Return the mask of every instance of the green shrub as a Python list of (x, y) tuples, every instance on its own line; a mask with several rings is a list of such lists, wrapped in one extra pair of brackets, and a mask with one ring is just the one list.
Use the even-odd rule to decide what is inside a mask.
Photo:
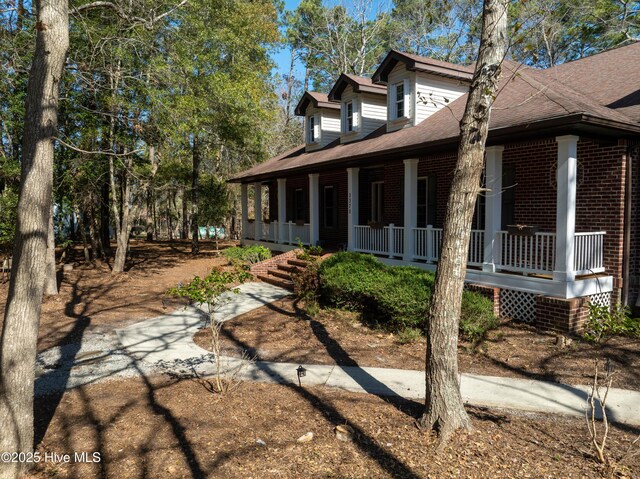
[(491, 300), (477, 293), (464, 290), (463, 294), (460, 325), (460, 333), (463, 338), (471, 342), (475, 343), (484, 338), (488, 331), (497, 327), (498, 322), (496, 317), (493, 312), (493, 305)]
[(599, 342), (608, 337), (614, 335), (624, 335), (634, 337), (640, 337), (640, 319), (630, 317), (630, 311), (628, 307), (616, 305), (611, 308), (590, 303), (589, 306), (589, 315), (585, 329), (584, 335), (585, 339), (596, 342)]
[[(366, 319), (392, 331), (404, 331), (408, 328), (423, 330), (435, 281), (435, 274), (413, 267), (392, 267), (384, 265), (372, 256), (349, 252), (336, 254), (322, 263), (319, 269), (320, 282), (319, 295), (323, 303), (336, 307), (363, 312)], [(490, 300), (474, 292), (465, 292), (463, 296), (460, 330), (464, 338), (474, 341), (482, 337), (488, 329), (497, 325)]]
[(424, 337), (424, 332), (420, 329), (408, 327), (402, 330), (397, 333), (397, 339), (398, 343), (403, 344), (407, 344), (412, 343), (421, 339)]
[(317, 262), (312, 262), (304, 268), (299, 268), (291, 273), (291, 278), (294, 288), (294, 292), (298, 298), (308, 300), (316, 300), (319, 287), (319, 266)]
[(251, 265), (267, 259), (271, 258), (271, 251), (266, 247), (259, 245), (255, 245), (251, 246), (235, 247), (228, 248), (222, 251), (222, 255), (228, 259), (232, 265)]

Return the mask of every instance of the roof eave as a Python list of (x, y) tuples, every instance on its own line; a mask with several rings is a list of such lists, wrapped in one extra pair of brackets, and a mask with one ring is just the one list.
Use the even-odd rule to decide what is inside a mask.
[[(518, 141), (522, 138), (552, 134), (562, 134), (577, 133), (589, 131), (586, 127), (600, 131), (609, 131), (613, 136), (618, 135), (627, 136), (640, 134), (640, 124), (621, 122), (580, 113), (574, 113), (567, 115), (546, 119), (535, 122), (491, 129), (487, 141), (487, 145), (495, 145), (509, 142)], [(337, 159), (319, 163), (280, 170), (278, 172), (264, 173), (242, 178), (236, 177), (227, 181), (231, 183), (246, 183), (271, 179), (277, 176), (289, 176), (292, 172), (301, 173), (310, 170), (326, 169), (327, 166), (334, 166), (357, 162), (366, 158), (374, 160), (381, 158), (392, 156), (400, 159), (424, 155), (424, 149), (444, 149), (450, 146), (456, 147), (459, 141), (459, 136), (452, 137), (405, 146)]]

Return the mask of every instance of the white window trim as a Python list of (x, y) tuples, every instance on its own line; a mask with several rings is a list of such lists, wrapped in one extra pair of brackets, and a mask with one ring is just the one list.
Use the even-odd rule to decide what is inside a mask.
[[(356, 99), (351, 99), (351, 100), (343, 102), (341, 110), (342, 112), (342, 125), (341, 129), (343, 135), (349, 135), (357, 133), (359, 130), (359, 107), (358, 103)], [(350, 103), (352, 106), (352, 129), (348, 131), (348, 126), (347, 107)]]
[[(388, 95), (389, 99), (388, 108), (388, 120), (393, 123), (400, 123), (409, 121), (411, 117), (412, 107), (411, 98), (410, 83), (409, 79), (405, 78), (400, 80), (393, 82), (388, 89)], [(399, 117), (397, 114), (397, 91), (396, 87), (401, 83), (403, 84), (404, 95), (403, 102), (404, 109), (403, 116)]]
[[(321, 132), (320, 121), (321, 119), (319, 113), (315, 113), (312, 115), (307, 115), (307, 144), (318, 144), (321, 140)], [(310, 128), (311, 120), (313, 120), (313, 129)]]

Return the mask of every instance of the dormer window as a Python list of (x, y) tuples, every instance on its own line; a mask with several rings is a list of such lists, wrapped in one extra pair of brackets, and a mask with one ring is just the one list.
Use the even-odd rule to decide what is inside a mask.
[(352, 100), (351, 102), (346, 102), (345, 108), (346, 132), (350, 132), (354, 131), (353, 104)]
[(405, 117), (405, 95), (404, 82), (399, 82), (394, 85), (395, 89), (395, 118), (398, 119)]
[(310, 116), (308, 117), (307, 118), (307, 142), (309, 143), (313, 143), (316, 141), (315, 132), (315, 120), (314, 116)]

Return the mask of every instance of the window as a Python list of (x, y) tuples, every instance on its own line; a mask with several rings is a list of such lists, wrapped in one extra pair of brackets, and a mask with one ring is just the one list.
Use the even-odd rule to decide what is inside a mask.
[(322, 222), (324, 228), (334, 228), (337, 223), (337, 212), (336, 189), (334, 186), (324, 186), (323, 191), (323, 210), (322, 208), (323, 215)]
[(347, 102), (345, 105), (345, 132), (350, 132), (354, 131), (354, 121), (353, 102)]
[(312, 114), (311, 116), (307, 117), (307, 142), (309, 143), (313, 143), (316, 141), (315, 132), (315, 118)]
[(515, 165), (503, 165), (502, 177), (501, 210), (501, 229), (506, 230), (508, 225), (515, 224), (515, 197), (516, 175)]
[(428, 190), (428, 178), (419, 178), (417, 186), (417, 228), (423, 228), (427, 227), (428, 223), (428, 198), (427, 194)]
[(383, 222), (384, 189), (384, 182), (371, 182), (371, 220), (374, 222)]
[(294, 221), (306, 221), (306, 210), (304, 190), (301, 188), (297, 188), (294, 192), (294, 198), (293, 196), (294, 206), (293, 210), (294, 212)]
[(403, 118), (405, 115), (405, 102), (404, 98), (405, 94), (404, 82), (399, 83), (395, 84), (395, 119)]
[(416, 226), (419, 228), (425, 228), (429, 225), (436, 226), (437, 204), (437, 196), (436, 191), (437, 183), (435, 174), (430, 176), (418, 178), (417, 187), (417, 217)]

